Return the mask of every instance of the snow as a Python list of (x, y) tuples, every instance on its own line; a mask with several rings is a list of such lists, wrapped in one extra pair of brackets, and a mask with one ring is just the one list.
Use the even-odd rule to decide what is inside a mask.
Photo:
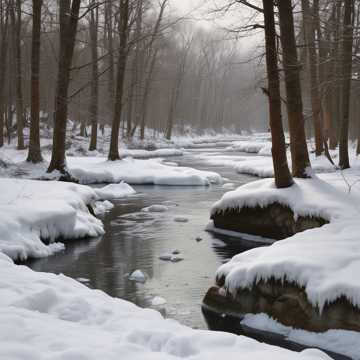
[(89, 289), (84, 285), (63, 275), (35, 272), (24, 266), (15, 266), (7, 256), (0, 254), (0, 287), (1, 291), (0, 302), (0, 358), (10, 360), (80, 360), (118, 360), (120, 355), (127, 360), (170, 360), (180, 358), (187, 358), (193, 360), (206, 360), (224, 357), (230, 360), (260, 360), (268, 358), (280, 360), (329, 360), (330, 358), (318, 350), (308, 350), (298, 353), (260, 343), (246, 337), (217, 332), (195, 330), (181, 325), (175, 321), (163, 319), (159, 312), (149, 309), (141, 309), (126, 301), (110, 297), (101, 291)]
[(99, 198), (106, 200), (113, 200), (115, 199), (127, 197), (127, 196), (135, 194), (136, 192), (131, 186), (123, 182), (116, 184), (110, 184), (102, 188), (98, 188), (94, 189), (95, 193), (97, 194)]
[(140, 160), (129, 158), (117, 161), (107, 161), (102, 158), (68, 158), (68, 165), (72, 174), (84, 184), (99, 183), (114, 183), (124, 181), (129, 184), (144, 184), (165, 185), (206, 186), (215, 183), (221, 183), (221, 176), (213, 172), (202, 171), (185, 167), (177, 167), (167, 166), (161, 163), (158, 159)]
[(96, 201), (94, 204), (94, 211), (95, 215), (102, 215), (111, 210), (114, 206), (110, 201), (106, 200), (104, 201)]
[(143, 208), (141, 211), (146, 212), (165, 212), (169, 210), (169, 208), (167, 206), (159, 204), (155, 204), (148, 207)]
[[(342, 173), (321, 174), (311, 179), (296, 179), (296, 184), (290, 188), (282, 189), (276, 189), (272, 179), (264, 179), (243, 186), (234, 191), (226, 193), (221, 200), (214, 205), (212, 212), (222, 211), (228, 208), (263, 206), (276, 202), (289, 206), (294, 212), (295, 216), (302, 215), (319, 216), (331, 222), (319, 228), (305, 231), (267, 247), (260, 247), (235, 256), (230, 262), (220, 267), (216, 276), (226, 276), (225, 287), (233, 293), (240, 288), (250, 288), (258, 281), (272, 278), (296, 283), (305, 289), (309, 301), (321, 311), (326, 304), (344, 296), (354, 305), (360, 307), (360, 280), (353, 275), (360, 272), (360, 242), (358, 241), (360, 201), (360, 190), (357, 171), (351, 169)], [(350, 194), (344, 178), (353, 185)]]
[(237, 142), (233, 142), (232, 145), (226, 148), (226, 151), (233, 151), (251, 153), (256, 153), (254, 154), (260, 153), (268, 155), (269, 149), (271, 154), (271, 142), (265, 141), (267, 142), (257, 141), (239, 141)]
[(315, 333), (286, 326), (279, 323), (265, 314), (247, 314), (241, 322), (241, 324), (260, 330), (280, 334), (286, 337), (288, 340), (308, 346), (316, 346), (323, 349), (348, 356), (355, 360), (360, 360), (360, 335), (358, 332), (342, 330), (331, 330), (321, 333)]
[(104, 234), (102, 223), (88, 212), (87, 205), (100, 199), (94, 190), (88, 187), (74, 184), (48, 181), (38, 181), (0, 178), (0, 186), (2, 190), (0, 194), (0, 251), (15, 259), (25, 259), (29, 257), (42, 257), (51, 255), (56, 252), (64, 249), (64, 244), (54, 242), (60, 238), (66, 240), (87, 237), (95, 237)]
[(164, 305), (168, 302), (165, 299), (159, 296), (155, 296), (151, 301), (151, 305), (154, 306), (159, 306)]
[(163, 254), (159, 256), (159, 259), (164, 261), (175, 262), (173, 263), (179, 262), (184, 260), (185, 259), (181, 257), (176, 254), (172, 253), (167, 253), (169, 254)]

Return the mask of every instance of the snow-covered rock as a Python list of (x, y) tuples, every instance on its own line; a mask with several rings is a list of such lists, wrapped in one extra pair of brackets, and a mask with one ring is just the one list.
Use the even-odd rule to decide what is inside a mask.
[[(360, 280), (352, 275), (360, 271), (360, 244), (358, 240), (360, 204), (360, 188), (357, 182), (358, 176), (352, 169), (342, 174), (336, 173), (322, 174), (317, 178), (302, 180), (297, 178), (294, 186), (284, 189), (275, 189), (273, 180), (267, 179), (258, 181), (241, 187), (234, 191), (226, 193), (220, 201), (215, 204), (212, 211), (220, 211), (230, 208), (265, 206), (274, 202), (278, 202), (291, 208), (295, 215), (302, 215), (319, 216), (331, 222), (319, 228), (305, 231), (267, 247), (256, 248), (238, 255), (225, 265), (221, 266), (217, 273), (217, 277), (225, 277), (225, 288), (233, 294), (241, 288), (251, 288), (253, 284), (262, 280), (266, 281), (272, 278), (276, 280), (292, 282), (303, 288), (310, 303), (321, 311), (327, 303), (331, 303), (343, 296), (353, 305), (360, 307)], [(347, 178), (348, 182), (354, 184), (350, 193), (343, 176)]]
[(141, 283), (145, 283), (146, 281), (146, 276), (141, 270), (137, 269), (130, 274), (128, 278), (131, 281), (139, 282)]

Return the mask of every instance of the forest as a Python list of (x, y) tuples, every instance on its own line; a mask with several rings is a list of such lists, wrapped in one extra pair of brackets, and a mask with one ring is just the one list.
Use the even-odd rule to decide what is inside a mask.
[(0, 273), (0, 359), (13, 360), (137, 360), (210, 359), (224, 355), (230, 360), (360, 360), (360, 243), (358, 238), (360, 205), (360, 2), (353, 0), (0, 0)]

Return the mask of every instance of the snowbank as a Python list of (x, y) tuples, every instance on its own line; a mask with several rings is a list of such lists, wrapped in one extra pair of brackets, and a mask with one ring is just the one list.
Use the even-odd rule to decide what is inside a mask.
[(101, 183), (116, 183), (122, 181), (131, 184), (177, 185), (192, 186), (206, 186), (215, 183), (222, 183), (222, 178), (217, 173), (197, 170), (192, 168), (167, 166), (161, 163), (159, 159), (140, 160), (129, 158), (117, 161), (107, 161), (103, 158), (95, 157), (68, 157), (68, 165), (72, 174), (84, 184)]
[(168, 360), (182, 358), (194, 360), (206, 360), (224, 357), (230, 360), (258, 360), (266, 359), (289, 360), (331, 360), (328, 356), (317, 350), (308, 350), (298, 353), (260, 343), (248, 338), (224, 333), (194, 330), (171, 320), (164, 320), (158, 311), (147, 309), (141, 309), (130, 303), (119, 299), (113, 298), (98, 290), (91, 290), (81, 283), (61, 275), (35, 272), (26, 267), (14, 265), (8, 257), (0, 253), (0, 287), (1, 291), (0, 302), (0, 358), (10, 360), (51, 360), (68, 359), (96, 360), (100, 359), (118, 360), (120, 355), (125, 360)]
[(265, 314), (247, 314), (241, 322), (241, 324), (260, 330), (279, 334), (285, 336), (287, 340), (308, 346), (315, 346), (320, 347), (325, 350), (343, 354), (350, 357), (355, 360), (360, 360), (360, 334), (354, 331), (336, 330), (330, 330), (323, 333), (316, 333), (285, 326), (279, 323)]
[[(91, 188), (68, 183), (24, 180), (6, 179), (0, 178), (0, 185), (2, 190), (0, 194), (0, 251), (15, 259), (25, 259), (29, 257), (37, 257), (48, 256), (59, 250), (63, 250), (63, 244), (53, 243), (56, 239), (80, 238), (89, 236), (94, 237), (104, 234), (103, 227), (101, 222), (90, 214), (86, 206), (99, 198)], [(51, 244), (46, 246), (42, 239)]]
[(104, 233), (102, 222), (89, 213), (87, 205), (94, 205), (96, 213), (100, 213), (109, 209), (111, 204), (98, 202), (100, 200), (111, 199), (133, 194), (134, 190), (128, 185), (123, 183), (110, 185), (101, 189), (93, 189), (87, 186), (60, 182), (12, 179), (0, 178), (0, 186), (2, 190), (0, 194), (0, 251), (15, 259), (23, 260), (29, 257), (41, 257), (48, 256), (64, 248), (64, 244), (53, 242), (59, 239), (63, 240), (87, 237), (96, 237)]
[(220, 267), (217, 273), (218, 277), (225, 277), (225, 287), (232, 293), (241, 288), (251, 288), (257, 281), (273, 279), (294, 282), (305, 289), (308, 299), (314, 307), (318, 306), (321, 312), (326, 303), (330, 303), (344, 295), (352, 304), (360, 307), (360, 280), (353, 275), (360, 272), (360, 243), (358, 237), (359, 230), (360, 192), (358, 181), (358, 176), (353, 169), (343, 174), (349, 183), (354, 184), (350, 194), (348, 188), (340, 173), (322, 174), (318, 178), (303, 180), (296, 179), (296, 185), (287, 189), (276, 189), (270, 179), (261, 180), (241, 187), (234, 191), (226, 193), (222, 199), (214, 205), (212, 212), (221, 211), (227, 208), (264, 206), (276, 201), (291, 208), (296, 215), (310, 215), (323, 217), (331, 222), (320, 228), (308, 230), (276, 243), (268, 247), (260, 247), (235, 256), (230, 262)]
[(226, 151), (234, 151), (250, 153), (256, 154), (261, 152), (265, 155), (268, 155), (270, 148), (270, 156), (271, 154), (271, 142), (253, 141), (239, 141), (235, 142), (230, 146), (226, 148)]

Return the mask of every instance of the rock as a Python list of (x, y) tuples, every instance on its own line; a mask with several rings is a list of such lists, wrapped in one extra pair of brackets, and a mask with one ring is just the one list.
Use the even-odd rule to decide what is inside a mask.
[(172, 254), (176, 255), (180, 254), (180, 251), (177, 249), (176, 249), (172, 251)]
[(159, 258), (160, 260), (174, 262), (179, 262), (183, 260), (184, 260), (184, 258), (177, 256), (173, 254), (162, 254), (164, 255), (160, 255)]
[(293, 283), (271, 280), (267, 282), (262, 280), (257, 283), (250, 289), (238, 289), (237, 294), (233, 297), (223, 286), (223, 279), (219, 279), (217, 286), (214, 286), (209, 289), (203, 301), (204, 313), (218, 314), (217, 317), (221, 317), (222, 313), (226, 316), (232, 316), (237, 319), (241, 318), (246, 314), (257, 314), (264, 313), (273, 318), (282, 324), (298, 329), (302, 329), (313, 332), (324, 332), (331, 329), (340, 329), (356, 331), (360, 331), (360, 309), (354, 306), (344, 297), (340, 297), (335, 301), (326, 305), (320, 315), (319, 308), (313, 306), (307, 298), (304, 288), (300, 287)]
[(178, 216), (174, 218), (175, 223), (176, 222), (185, 223), (189, 221), (189, 219), (187, 217), (183, 216)]
[(229, 209), (223, 212), (219, 212), (212, 215), (211, 218), (214, 222), (216, 228), (259, 236), (279, 240), (289, 237), (299, 232), (309, 229), (324, 226), (328, 221), (319, 217), (301, 216), (295, 216), (292, 210), (288, 207), (278, 203), (274, 203), (264, 207), (257, 206), (253, 208), (245, 207), (238, 209)]
[(196, 237), (196, 239), (195, 239), (197, 242), (201, 242), (203, 239), (200, 237)]
[(151, 301), (151, 305), (154, 306), (159, 306), (164, 305), (168, 302), (165, 299), (159, 296), (155, 296)]
[(146, 277), (144, 273), (140, 270), (134, 270), (136, 271), (132, 272), (128, 278), (131, 281), (142, 283), (145, 283), (146, 281)]

